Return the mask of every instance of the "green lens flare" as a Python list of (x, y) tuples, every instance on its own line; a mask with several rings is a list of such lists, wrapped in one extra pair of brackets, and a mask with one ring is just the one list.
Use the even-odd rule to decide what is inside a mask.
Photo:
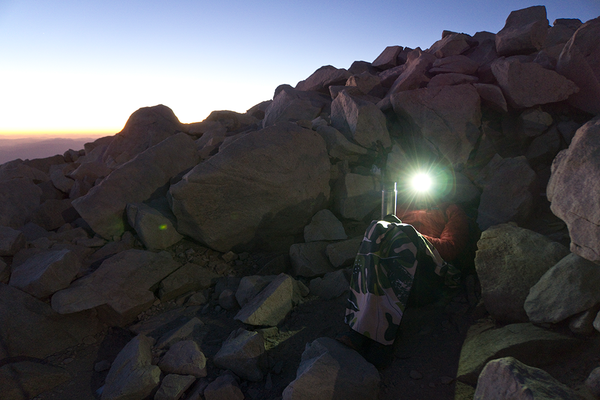
[(159, 226), (159, 230), (165, 230), (167, 229), (167, 225), (166, 224), (162, 224)]

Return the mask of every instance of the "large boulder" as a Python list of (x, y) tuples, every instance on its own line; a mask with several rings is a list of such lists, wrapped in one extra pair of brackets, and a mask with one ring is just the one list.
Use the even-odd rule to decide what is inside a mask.
[(475, 44), (477, 43), (472, 37), (466, 34), (462, 33), (449, 32), (431, 46), (427, 51), (427, 52), (432, 54), (441, 59), (462, 54), (471, 48)]
[(178, 231), (222, 252), (244, 248), (261, 247), (269, 248), (286, 247), (293, 242), (293, 236), (302, 234), (304, 227), (316, 212), (324, 207), (329, 198), (330, 165), (324, 140), (315, 132), (290, 123), (283, 123), (257, 131), (248, 133), (187, 173), (179, 183), (171, 186), (172, 208), (177, 219)]
[(104, 151), (103, 158), (104, 163), (112, 167), (122, 164), (132, 159), (138, 154), (159, 143), (180, 131), (183, 131), (183, 126), (169, 107), (162, 105), (140, 108), (131, 115), (122, 131), (112, 137), (113, 139)]
[(479, 376), (475, 393), (474, 400), (505, 400), (510, 392), (510, 398), (516, 400), (534, 399), (539, 400), (552, 400), (556, 399), (567, 400), (581, 400), (581, 395), (560, 382), (543, 370), (529, 366), (512, 357), (505, 357), (488, 362)]
[(487, 310), (496, 320), (508, 322), (525, 322), (529, 320), (523, 306), (530, 290), (551, 267), (568, 254), (568, 250), (563, 246), (538, 233), (509, 224), (500, 224), (483, 231), (477, 245), (478, 249), (476, 254), (475, 265), (481, 285), (482, 297)]
[(566, 223), (571, 237), (571, 251), (591, 261), (600, 263), (600, 117), (596, 117), (580, 128), (577, 132), (568, 149), (560, 152), (556, 157), (552, 165), (552, 173), (547, 189), (547, 196), (551, 204), (551, 211)]
[(9, 284), (22, 290), (39, 299), (44, 299), (54, 293), (67, 287), (75, 277), (79, 271), (80, 267), (80, 261), (75, 253), (66, 249), (61, 250), (52, 250), (44, 251), (29, 258), (23, 263), (15, 267), (12, 272)]
[(24, 225), (30, 218), (36, 209), (39, 207), (42, 194), (42, 189), (34, 183), (31, 179), (25, 178), (18, 178), (0, 182), (0, 210), (3, 210), (0, 214), (0, 226), (5, 226), (13, 228), (18, 228)]
[(68, 288), (55, 293), (51, 300), (52, 308), (60, 314), (68, 314), (91, 309), (97, 309), (104, 321), (121, 325), (134, 321), (139, 313), (150, 307), (155, 299), (152, 289), (164, 278), (178, 268), (179, 264), (173, 260), (170, 254), (166, 252), (156, 253), (136, 249), (132, 249), (120, 253), (104, 261), (99, 268), (89, 275), (76, 281)]
[(318, 69), (310, 76), (305, 80), (298, 82), (295, 88), (302, 91), (315, 91), (329, 94), (329, 86), (338, 85), (344, 85), (347, 80), (352, 74), (348, 71), (344, 69), (339, 69), (329, 65), (323, 66)]
[(159, 188), (168, 183), (171, 178), (199, 163), (199, 156), (195, 149), (194, 140), (184, 133), (179, 133), (148, 149), (129, 162), (124, 164), (114, 171), (98, 185), (93, 187), (87, 194), (73, 201), (72, 205), (96, 233), (107, 239), (123, 234), (125, 228), (124, 213), (127, 204), (147, 200)]
[(560, 261), (544, 274), (536, 284), (532, 287), (524, 304), (525, 310), (532, 323), (557, 323), (576, 314), (583, 312), (600, 303), (600, 293), (597, 289), (600, 285), (600, 266), (575, 254), (571, 253)]
[(324, 108), (328, 107), (331, 100), (323, 95), (294, 89), (288, 85), (281, 85), (272, 102), (265, 111), (265, 116), (263, 120), (263, 128), (272, 125), (278, 122), (282, 122), (302, 120), (307, 120), (311, 121), (320, 115)]
[(315, 340), (311, 343), (307, 344), (297, 371), (296, 379), (289, 384), (283, 391), (283, 400), (301, 400), (305, 399), (318, 400), (365, 400), (370, 399), (374, 400), (378, 398), (380, 376), (376, 368), (365, 360), (360, 354), (352, 350), (333, 339), (323, 337)]
[(579, 87), (580, 91), (569, 98), (570, 104), (586, 112), (597, 115), (600, 111), (600, 45), (598, 39), (600, 32), (600, 16), (583, 24), (570, 39), (564, 47), (557, 62), (556, 69), (559, 73), (571, 80)]
[(496, 79), (510, 105), (516, 108), (526, 108), (534, 106), (562, 101), (567, 99), (574, 93), (578, 92), (579, 88), (571, 81), (563, 76), (552, 70), (546, 69), (539, 64), (534, 62), (523, 62), (517, 57), (510, 57), (506, 58), (502, 57), (493, 62), (491, 65), (492, 72)]
[(350, 95), (346, 91), (342, 91), (331, 104), (331, 124), (349, 139), (366, 148), (372, 148), (376, 147), (378, 142), (386, 148), (391, 147), (391, 140), (387, 128), (385, 115), (375, 104)]
[(100, 399), (103, 400), (116, 400), (143, 399), (150, 395), (155, 388), (159, 386), (161, 371), (157, 365), (152, 365), (152, 347), (154, 340), (143, 335), (139, 335), (134, 338), (121, 350), (112, 364), (107, 376)]
[(76, 315), (59, 315), (51, 309), (50, 305), (37, 299), (14, 287), (0, 283), (0, 340), (0, 360), (9, 357), (27, 356), (28, 357), (43, 358), (79, 344), (85, 337), (96, 335), (102, 328), (97, 319), (90, 313), (80, 313)]
[(477, 222), (481, 230), (485, 230), (491, 226), (512, 221), (519, 223), (526, 221), (530, 217), (535, 205), (537, 182), (537, 175), (529, 165), (526, 158), (522, 156), (514, 158), (501, 158), (497, 154), (486, 168), (489, 172), (484, 182), (478, 212)]
[(480, 98), (476, 89), (470, 84), (447, 86), (419, 89), (395, 94), (390, 98), (395, 113), (401, 118), (409, 122), (412, 128), (434, 144), (452, 163), (466, 163), (480, 136), (481, 113), (480, 104)]
[(546, 14), (546, 10), (544, 6), (535, 6), (511, 12), (502, 30), (496, 34), (496, 48), (498, 55), (502, 56), (520, 54), (529, 54), (539, 50), (542, 48), (548, 32), (549, 24)]
[(404, 91), (417, 89), (421, 87), (429, 81), (427, 74), (433, 63), (437, 59), (435, 55), (428, 53), (424, 53), (418, 50), (414, 50), (409, 56), (406, 66), (393, 83), (389, 91), (389, 95), (390, 95)]
[(474, 325), (470, 329), (461, 350), (457, 374), (457, 380), (473, 385), (477, 383), (477, 378), (486, 364), (492, 360), (504, 356), (512, 356), (532, 366), (539, 367), (559, 361), (565, 355), (577, 348), (581, 343), (575, 338), (538, 327), (530, 323), (519, 323), (505, 326), (496, 330), (489, 326)]

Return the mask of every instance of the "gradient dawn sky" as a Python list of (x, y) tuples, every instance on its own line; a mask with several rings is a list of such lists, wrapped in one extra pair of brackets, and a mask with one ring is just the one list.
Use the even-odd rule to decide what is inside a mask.
[[(162, 0), (129, 1), (125, 0), (0, 0), (0, 136), (44, 134), (60, 137), (76, 134), (114, 134), (121, 130), (129, 116), (140, 107), (166, 104), (185, 123), (202, 121), (212, 110), (230, 110), (242, 112), (264, 100), (270, 100), (276, 87), (285, 83), (294, 86), (324, 64), (346, 69), (356, 60), (372, 61), (389, 45), (427, 48), (440, 38), (443, 29), (473, 34), (479, 31), (499, 32), (511, 11), (540, 4), (523, 0), (409, 0), (304, 0), (300, 1)], [(585, 21), (600, 16), (600, 0), (546, 0), (545, 4), (551, 25), (556, 18), (577, 18)]]

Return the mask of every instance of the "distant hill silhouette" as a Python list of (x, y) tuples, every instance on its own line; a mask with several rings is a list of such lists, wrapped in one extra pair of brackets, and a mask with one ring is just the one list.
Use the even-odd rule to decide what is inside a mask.
[(65, 153), (68, 149), (79, 150), (83, 149), (85, 143), (91, 142), (97, 139), (97, 137), (67, 138), (40, 138), (30, 137), (21, 139), (6, 139), (0, 138), (0, 164), (17, 159), (30, 159), (43, 158)]

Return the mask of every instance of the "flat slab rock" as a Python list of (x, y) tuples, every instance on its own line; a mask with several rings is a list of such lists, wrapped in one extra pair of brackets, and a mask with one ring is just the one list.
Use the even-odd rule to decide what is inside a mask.
[(547, 330), (536, 326), (530, 323), (510, 324), (500, 329), (492, 329), (491, 325), (486, 326), (474, 325), (469, 331), (461, 351), (457, 375), (457, 379), (468, 384), (475, 385), (479, 375), (485, 366), (490, 360), (504, 356), (512, 356), (530, 365), (538, 367), (557, 360), (562, 355), (574, 349), (580, 343), (577, 339)]

